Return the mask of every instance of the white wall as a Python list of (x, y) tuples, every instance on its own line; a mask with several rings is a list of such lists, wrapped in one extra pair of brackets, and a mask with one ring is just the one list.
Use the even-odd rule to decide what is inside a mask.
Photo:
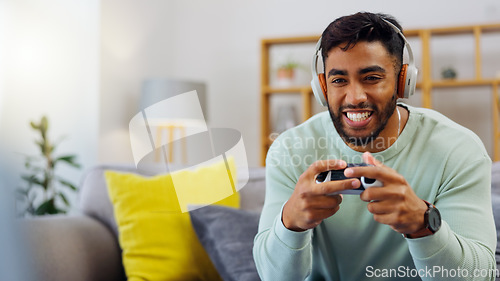
[(99, 147), (99, 161), (109, 163), (123, 162), (132, 163), (133, 161), (128, 132), (128, 124), (130, 120), (138, 111), (141, 82), (146, 78), (165, 77), (175, 77), (174, 68), (171, 62), (174, 56), (172, 49), (175, 44), (171, 34), (175, 24), (172, 14), (171, 1), (157, 0), (144, 1), (130, 0), (101, 0), (101, 69)]
[[(242, 131), (251, 167), (260, 164), (260, 98), (259, 94), (260, 72), (260, 39), (267, 37), (275, 37), (320, 34), (327, 25), (337, 17), (362, 10), (392, 14), (407, 28), (415, 28), (500, 22), (500, 2), (495, 0), (459, 1), (450, 2), (425, 0), (416, 2), (390, 0), (382, 1), (334, 1), (330, 0), (306, 1), (263, 0), (249, 1), (218, 0), (214, 1), (198, 0), (145, 1), (132, 0), (122, 1), (102, 0), (102, 100), (100, 140), (100, 162), (131, 162), (131, 157), (127, 129), (128, 122), (135, 112), (141, 80), (149, 76), (169, 76), (206, 81), (208, 85), (209, 121), (212, 127), (230, 127)], [(491, 126), (490, 97), (488, 93), (471, 95), (485, 90), (472, 89), (468, 91), (446, 93), (435, 100), (435, 108), (477, 132), (491, 152)], [(127, 55), (119, 58), (117, 54), (125, 50)], [(419, 104), (418, 95), (411, 103)], [(116, 45), (114, 51), (108, 44)]]
[(3, 96), (5, 95), (4, 89), (5, 57), (5, 51), (6, 39), (3, 35), (6, 31), (5, 24), (6, 26), (6, 3), (4, 2), (0, 2), (0, 125), (2, 121)]
[[(34, 141), (38, 137), (28, 124), (32, 120), (39, 120), (42, 115), (47, 115), (50, 122), (49, 135), (54, 142), (66, 135), (56, 150), (58, 154), (77, 154), (79, 162), (83, 165), (83, 169), (78, 171), (71, 168), (64, 168), (61, 163), (60, 175), (77, 184), (84, 169), (94, 165), (97, 160), (99, 75), (99, 34), (100, 8), (98, 0), (65, 1), (61, 0), (46, 1), (36, 0), (12, 0), (2, 2), (2, 20), (5, 25), (0, 32), (0, 43), (2, 43), (2, 77), (3, 83), (1, 88), (2, 100), (0, 111), (0, 124), (2, 139), (8, 143), (10, 151), (16, 154), (17, 163), (12, 164), (18, 168), (22, 168), (23, 154), (29, 155), (39, 153)], [(71, 194), (70, 199), (75, 206), (76, 194)]]

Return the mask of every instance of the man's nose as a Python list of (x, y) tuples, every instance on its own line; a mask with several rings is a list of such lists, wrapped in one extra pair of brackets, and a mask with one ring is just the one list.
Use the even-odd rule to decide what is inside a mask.
[(367, 96), (365, 92), (363, 87), (357, 83), (351, 83), (346, 89), (345, 97), (345, 101), (347, 104), (351, 104), (356, 105), (367, 101)]

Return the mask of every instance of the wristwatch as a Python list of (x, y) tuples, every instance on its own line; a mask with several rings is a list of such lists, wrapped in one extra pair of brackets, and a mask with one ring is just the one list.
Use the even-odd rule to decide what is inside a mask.
[(424, 228), (414, 233), (410, 234), (403, 235), (407, 238), (415, 238), (422, 237), (434, 234), (436, 232), (440, 229), (441, 225), (441, 216), (439, 210), (432, 204), (424, 200), (423, 201), (427, 204), (428, 208), (424, 214)]

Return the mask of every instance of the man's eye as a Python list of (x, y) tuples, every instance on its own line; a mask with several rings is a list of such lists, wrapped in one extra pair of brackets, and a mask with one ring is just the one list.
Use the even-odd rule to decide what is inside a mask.
[(365, 80), (370, 81), (377, 81), (381, 79), (380, 77), (376, 76), (367, 76), (365, 79)]
[(334, 84), (338, 84), (346, 82), (346, 80), (342, 78), (336, 78), (338, 79), (333, 79), (332, 82)]

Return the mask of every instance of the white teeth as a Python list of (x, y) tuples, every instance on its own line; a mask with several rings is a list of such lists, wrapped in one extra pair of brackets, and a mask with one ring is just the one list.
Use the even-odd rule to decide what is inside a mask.
[(347, 117), (351, 120), (357, 122), (363, 121), (367, 119), (371, 114), (372, 113), (366, 112), (361, 113), (347, 112)]

